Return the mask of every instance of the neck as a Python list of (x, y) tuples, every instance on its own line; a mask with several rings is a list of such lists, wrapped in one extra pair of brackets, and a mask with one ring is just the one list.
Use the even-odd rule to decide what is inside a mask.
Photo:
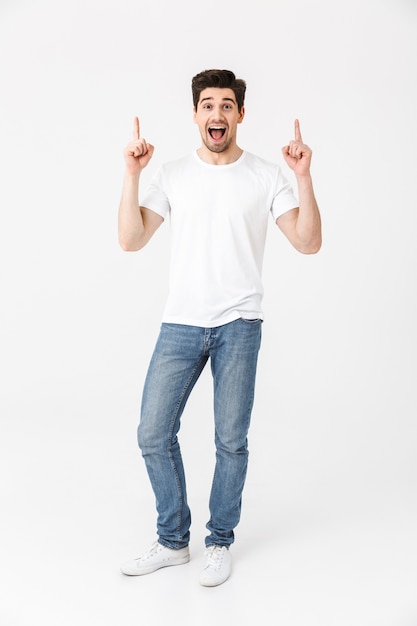
[(236, 145), (222, 152), (217, 153), (210, 150), (203, 144), (197, 151), (197, 153), (201, 160), (207, 163), (215, 165), (224, 165), (232, 163), (238, 160), (244, 151)]

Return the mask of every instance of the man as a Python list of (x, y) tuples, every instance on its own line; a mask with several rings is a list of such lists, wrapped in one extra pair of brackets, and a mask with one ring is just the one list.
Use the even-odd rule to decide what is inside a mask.
[(295, 137), (283, 150), (283, 156), (295, 175), (298, 188), (298, 202), (279, 167), (241, 149), (237, 143), (237, 128), (244, 118), (245, 82), (227, 70), (206, 70), (192, 79), (194, 118), (201, 136), (201, 146), (191, 155), (166, 164), (156, 174), (138, 207), (139, 175), (152, 157), (154, 147), (140, 136), (139, 120), (135, 117), (132, 141), (125, 148), (126, 171), (119, 211), (119, 240), (123, 250), (140, 250), (169, 214), (171, 225), (172, 245), (169, 293), (159, 336), (144, 385), (138, 440), (156, 499), (158, 539), (145, 554), (123, 565), (122, 572), (129, 575), (146, 574), (166, 566), (189, 562), (190, 512), (187, 502), (185, 478), (177, 436), (182, 413), (190, 393), (206, 363), (210, 359), (214, 385), (214, 404), (216, 463), (209, 503), (210, 507), (204, 566), (200, 578), (201, 585), (214, 586), (226, 581), (231, 571), (230, 545), (234, 542), (234, 530), (240, 519), (241, 501), (248, 461), (247, 437), (253, 403), (257, 358), (261, 340), (262, 308), (261, 269), (269, 214), (296, 249), (305, 254), (317, 253), (321, 245), (321, 223), (310, 174), (311, 149), (302, 142), (299, 123), (295, 121)]

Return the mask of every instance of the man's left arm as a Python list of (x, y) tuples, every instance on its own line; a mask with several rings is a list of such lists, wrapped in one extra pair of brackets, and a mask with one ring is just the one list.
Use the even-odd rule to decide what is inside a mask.
[(299, 206), (285, 213), (277, 218), (276, 222), (279, 228), (298, 251), (305, 254), (315, 254), (320, 250), (322, 239), (320, 212), (315, 197), (310, 170), (312, 152), (310, 148), (302, 142), (299, 121), (295, 119), (295, 139), (282, 149), (283, 155), (288, 165), (293, 171), (296, 178), (298, 189)]

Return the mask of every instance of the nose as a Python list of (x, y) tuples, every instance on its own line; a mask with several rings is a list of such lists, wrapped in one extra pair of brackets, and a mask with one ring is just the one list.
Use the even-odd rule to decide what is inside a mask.
[(222, 109), (220, 105), (216, 106), (212, 109), (212, 115), (213, 121), (220, 121), (224, 119), (223, 117), (223, 113)]

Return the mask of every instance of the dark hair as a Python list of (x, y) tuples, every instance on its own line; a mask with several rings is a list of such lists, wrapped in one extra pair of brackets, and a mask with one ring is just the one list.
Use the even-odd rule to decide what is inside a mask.
[(193, 103), (196, 110), (197, 106), (202, 91), (207, 88), (229, 88), (234, 91), (239, 113), (243, 106), (246, 88), (246, 84), (244, 80), (236, 78), (235, 74), (231, 71), (227, 70), (212, 69), (210, 70), (206, 70), (193, 77), (192, 82), (192, 89)]

